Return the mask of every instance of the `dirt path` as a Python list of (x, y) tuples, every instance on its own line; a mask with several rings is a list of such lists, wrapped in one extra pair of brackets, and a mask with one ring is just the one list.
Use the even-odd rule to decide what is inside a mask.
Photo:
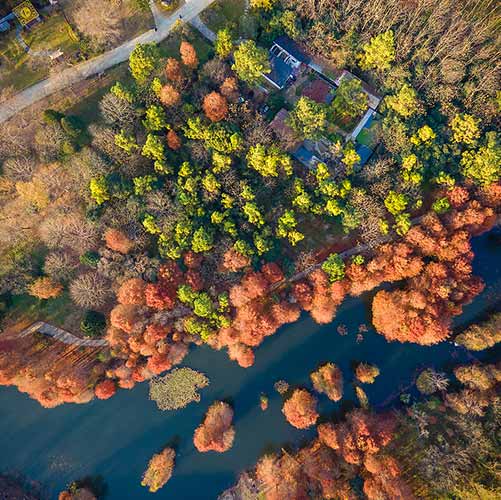
[(0, 105), (0, 123), (4, 122), (20, 111), (34, 103), (50, 95), (91, 76), (102, 72), (128, 59), (135, 46), (139, 43), (159, 42), (166, 38), (179, 19), (188, 22), (211, 4), (215, 0), (189, 0), (168, 17), (164, 17), (158, 10), (153, 10), (155, 20), (158, 29), (149, 31), (100, 56), (67, 69), (58, 74), (48, 78), (18, 93), (14, 97)]

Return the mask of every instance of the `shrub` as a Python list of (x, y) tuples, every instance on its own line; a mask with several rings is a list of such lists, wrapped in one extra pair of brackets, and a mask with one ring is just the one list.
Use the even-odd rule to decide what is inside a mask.
[(47, 124), (54, 123), (59, 123), (64, 116), (64, 114), (60, 112), (53, 109), (48, 109), (43, 112), (43, 119)]
[(161, 453), (153, 455), (149, 462), (148, 467), (145, 472), (142, 479), (141, 485), (148, 487), (150, 492), (153, 493), (157, 491), (164, 486), (171, 477), (174, 466), (175, 452), (172, 448), (165, 448)]
[(86, 265), (93, 268), (96, 268), (98, 263), (100, 260), (100, 256), (97, 252), (91, 251), (87, 251), (79, 257), (80, 262), (84, 265)]
[(380, 372), (378, 366), (372, 365), (365, 363), (361, 363), (357, 366), (355, 374), (358, 380), (362, 383), (372, 384), (377, 376), (378, 376)]
[(97, 337), (101, 336), (106, 326), (106, 321), (105, 316), (101, 313), (93, 310), (89, 310), (85, 312), (80, 324), (80, 328), (85, 337)]

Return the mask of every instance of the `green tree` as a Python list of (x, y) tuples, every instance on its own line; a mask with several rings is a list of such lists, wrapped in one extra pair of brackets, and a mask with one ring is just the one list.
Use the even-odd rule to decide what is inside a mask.
[(264, 218), (262, 214), (256, 204), (252, 202), (248, 202), (243, 206), (242, 210), (245, 215), (247, 219), (250, 223), (259, 227), (264, 225)]
[(407, 84), (404, 84), (396, 95), (388, 96), (385, 101), (388, 107), (404, 118), (408, 118), (415, 114), (419, 111), (419, 103), (416, 91), (412, 87)]
[(343, 150), (343, 156), (341, 160), (346, 166), (348, 169), (348, 171), (352, 171), (353, 167), (359, 162), (360, 162), (361, 158), (351, 143)]
[(220, 189), (221, 185), (214, 174), (211, 172), (207, 172), (203, 178), (202, 179), (202, 184), (205, 190), (210, 193), (218, 193)]
[(481, 186), (485, 186), (498, 181), (501, 175), (501, 148), (499, 145), (496, 132), (487, 132), (485, 144), (476, 151), (465, 151), (462, 155), (460, 166), (462, 174), (467, 178), (472, 180), (477, 184)]
[(368, 95), (363, 89), (360, 80), (356, 78), (349, 79), (344, 77), (341, 81), (331, 105), (334, 113), (343, 120), (346, 120), (359, 117), (368, 108)]
[(111, 198), (109, 191), (108, 183), (106, 177), (102, 175), (91, 179), (90, 184), (90, 193), (92, 198), (96, 203), (96, 204), (100, 205), (107, 201)]
[(443, 197), (438, 199), (432, 204), (432, 208), (436, 213), (441, 214), (442, 214), (448, 211), (451, 207), (449, 200), (445, 197)]
[(129, 68), (135, 80), (140, 84), (146, 83), (157, 66), (160, 58), (160, 53), (156, 44), (152, 43), (148, 43), (146, 44), (137, 44), (130, 56), (129, 61)]
[(281, 12), (276, 13), (270, 20), (268, 27), (268, 29), (273, 35), (278, 34), (285, 32), (289, 37), (293, 39), (297, 39), (301, 33), (300, 28), (300, 24), (297, 13), (295, 11), (287, 9)]
[(155, 218), (153, 215), (149, 214), (144, 215), (142, 223), (147, 232), (151, 234), (160, 234), (161, 230), (157, 223)]
[(231, 153), (240, 149), (243, 143), (243, 139), (240, 133), (230, 128), (227, 124), (219, 123), (213, 123), (208, 128), (204, 137), (206, 146), (211, 149), (223, 153)]
[(128, 102), (131, 103), (134, 101), (134, 95), (132, 91), (124, 86), (121, 82), (117, 82), (110, 88), (110, 92), (115, 95), (115, 96)]
[(233, 42), (231, 33), (228, 28), (223, 28), (218, 31), (214, 44), (215, 52), (219, 58), (224, 59), (228, 57), (231, 53), (233, 49)]
[(148, 192), (152, 192), (154, 185), (158, 180), (156, 176), (150, 175), (144, 175), (146, 176), (141, 176), (133, 178), (134, 189), (134, 193), (138, 196), (142, 196)]
[(184, 304), (193, 305), (193, 303), (197, 295), (189, 285), (183, 284), (178, 287), (177, 292), (177, 296), (180, 301)]
[(116, 145), (130, 154), (140, 148), (136, 142), (135, 138), (131, 135), (127, 135), (123, 128), (119, 133), (114, 136), (114, 141)]
[(304, 234), (296, 230), (297, 222), (294, 211), (292, 210), (286, 210), (282, 216), (278, 220), (278, 225), (276, 231), (277, 236), (281, 238), (287, 238), (291, 245), (294, 246), (300, 241), (304, 239)]
[(260, 144), (251, 147), (247, 155), (248, 166), (254, 169), (264, 177), (278, 177), (280, 168), (284, 171), (287, 176), (292, 175), (292, 165), (290, 157), (284, 153), (277, 147), (273, 145), (268, 148)]
[(456, 114), (451, 122), (451, 128), (453, 132), (453, 141), (459, 143), (470, 145), (475, 145), (480, 136), (479, 121), (471, 115), (465, 113), (463, 114)]
[(415, 134), (410, 138), (410, 142), (415, 145), (418, 146), (424, 143), (429, 144), (436, 139), (436, 134), (433, 130), (429, 125), (424, 125), (419, 128)]
[(83, 132), (85, 127), (82, 121), (78, 117), (74, 116), (64, 116), (60, 122), (61, 126), (65, 132), (69, 137), (73, 139), (77, 139)]
[(214, 241), (212, 232), (208, 231), (204, 227), (200, 227), (194, 231), (192, 241), (192, 250), (197, 253), (208, 252), (213, 248)]
[(203, 292), (198, 294), (193, 301), (193, 310), (196, 315), (200, 317), (207, 318), (213, 314), (214, 310), (214, 306), (211, 297), (207, 293)]
[(387, 197), (385, 198), (384, 203), (389, 212), (393, 215), (397, 215), (405, 210), (408, 204), (408, 199), (404, 194), (395, 192), (396, 191), (390, 191)]
[(362, 70), (367, 70), (375, 69), (378, 71), (384, 71), (390, 68), (391, 64), (395, 59), (396, 55), (393, 31), (389, 30), (374, 37), (367, 43), (363, 45), (362, 52), (359, 56), (359, 64)]
[(400, 213), (396, 215), (395, 216), (395, 223), (394, 228), (396, 231), (398, 235), (403, 236), (407, 233), (411, 226), (410, 214), (408, 213)]
[(141, 154), (146, 157), (161, 162), (165, 161), (165, 147), (164, 142), (161, 137), (152, 134), (148, 134), (146, 141), (142, 149)]
[(106, 326), (106, 320), (105, 315), (101, 313), (96, 311), (89, 310), (85, 312), (80, 324), (80, 328), (85, 337), (97, 337), (101, 336)]
[(402, 157), (402, 167), (401, 172), (403, 180), (408, 183), (413, 184), (420, 184), (423, 179), (423, 168), (416, 155), (414, 154), (410, 154)]
[(256, 9), (268, 10), (272, 10), (276, 2), (276, 0), (250, 0), (250, 4), (251, 8)]
[(262, 79), (262, 74), (271, 73), (271, 68), (268, 56), (268, 52), (264, 49), (257, 47), (253, 40), (247, 40), (240, 44), (238, 48), (234, 53), (234, 63), (232, 68), (237, 74), (240, 79), (251, 85), (258, 83)]
[(328, 258), (324, 261), (322, 265), (322, 269), (328, 276), (331, 282), (339, 281), (343, 279), (345, 275), (345, 264), (343, 260), (339, 254), (335, 253), (331, 253)]
[(299, 98), (289, 116), (289, 125), (302, 137), (309, 139), (319, 139), (326, 130), (326, 108), (307, 97), (304, 96)]
[(146, 118), (143, 122), (144, 127), (149, 131), (159, 131), (167, 127), (167, 121), (165, 112), (163, 108), (158, 105), (154, 104), (148, 108), (146, 112)]

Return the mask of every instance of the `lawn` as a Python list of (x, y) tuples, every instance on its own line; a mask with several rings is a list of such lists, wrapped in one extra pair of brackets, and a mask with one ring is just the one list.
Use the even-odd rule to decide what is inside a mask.
[(243, 16), (245, 10), (246, 4), (245, 0), (218, 0), (211, 6), (202, 13), (201, 18), (210, 29), (216, 32), (228, 25), (233, 26), (237, 26), (240, 18)]
[(73, 101), (61, 109), (64, 113), (71, 115), (77, 115), (87, 126), (97, 121), (99, 117), (99, 109), (98, 105), (100, 100), (109, 90), (112, 85), (117, 81), (127, 84), (129, 80), (132, 81), (128, 67), (128, 61), (126, 61), (110, 69), (101, 77), (96, 77), (89, 88), (86, 89), (86, 95)]
[[(5, 88), (11, 86), (18, 90), (25, 88), (49, 76), (50, 61), (47, 56), (43, 57), (34, 57), (26, 53), (16, 37), (15, 31), (11, 31), (0, 39), (0, 60), (3, 70), (0, 75), (0, 86)], [(68, 23), (59, 15), (55, 14), (46, 18), (28, 31), (22, 31), (23, 38), (32, 51), (36, 52), (43, 51), (54, 51), (61, 49), (66, 57), (78, 51), (78, 39)]]
[(357, 136), (356, 141), (358, 143), (372, 149), (376, 146), (377, 142), (377, 137), (380, 124), (380, 117), (376, 113), (370, 120)]
[(12, 302), (7, 313), (2, 322), (6, 330), (13, 332), (21, 331), (36, 321), (44, 321), (67, 330), (79, 333), (79, 323), (82, 313), (72, 302), (68, 292), (64, 291), (59, 297), (48, 300), (40, 300), (27, 294), (12, 296)]
[(186, 26), (183, 30), (183, 34), (178, 29), (161, 42), (159, 44), (161, 51), (162, 57), (174, 57), (178, 59), (180, 58), (179, 51), (181, 40), (183, 38), (192, 43), (196, 50), (200, 63), (203, 64), (208, 61), (212, 54), (213, 48), (211, 44), (196, 30)]

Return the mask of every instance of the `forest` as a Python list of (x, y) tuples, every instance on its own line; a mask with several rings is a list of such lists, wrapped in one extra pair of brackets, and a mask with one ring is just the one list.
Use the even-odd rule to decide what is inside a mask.
[[(451, 340), (471, 351), (483, 351), (499, 343), (499, 313), (458, 333), (452, 322), (483, 289), (482, 279), (474, 275), (472, 239), (497, 227), (501, 202), (501, 147), (499, 143), (499, 6), (494, 1), (407, 0), (253, 0), (241, 20), (219, 29), (210, 51), (199, 50), (191, 27), (180, 23), (173, 36), (174, 51), (155, 44), (138, 44), (130, 55), (128, 76), (102, 93), (93, 122), (47, 107), (31, 142), (3, 129), (0, 144), (0, 385), (13, 385), (47, 407), (111, 398), (117, 391), (157, 377), (180, 364), (193, 344), (225, 351), (241, 368), (251, 368), (265, 339), (308, 312), (317, 324), (330, 324), (343, 300), (371, 292), (372, 326), (389, 342), (409, 342), (427, 346)], [(257, 481), (268, 499), (306, 498), (313, 493), (326, 498), (354, 498), (352, 480), (362, 477), (366, 498), (487, 498), (499, 485), (494, 473), (498, 366), (473, 364), (454, 368), (455, 383), (447, 383), (434, 372), (421, 385), (438, 383), (411, 406), (390, 413), (373, 412), (363, 403), (338, 423), (324, 422), (315, 409), (315, 398), (305, 389), (294, 390), (283, 406), (284, 418), (299, 430), (315, 425), (319, 436), (299, 451), (263, 457), (239, 485)], [(340, 83), (330, 104), (270, 88), (263, 76), (271, 73), (269, 47), (283, 34), (298, 44), (330, 79), (347, 69), (356, 78)], [(197, 450), (225, 452), (234, 443), (233, 410), (226, 401), (215, 401), (193, 436)], [(349, 128), (368, 110), (367, 86), (381, 95), (374, 151), (366, 164), (339, 130), (339, 123)], [(342, 400), (343, 376), (334, 364), (326, 364), (311, 376), (314, 389), (334, 401)], [(168, 446), (152, 459), (142, 484), (156, 492), (171, 476), (175, 454)], [(40, 333), (24, 334), (33, 321), (42, 319), (82, 339), (103, 340), (95, 345), (66, 344)], [(328, 151), (317, 164), (308, 168), (291, 154), (291, 144), (328, 139)], [(180, 402), (166, 399), (156, 404), (175, 409), (200, 398), (191, 386)], [(356, 370), (359, 383), (371, 383), (380, 371), (365, 363)], [(269, 123), (281, 109), (287, 110), (287, 135), (279, 134)], [(159, 479), (153, 470), (157, 463), (169, 472)]]

